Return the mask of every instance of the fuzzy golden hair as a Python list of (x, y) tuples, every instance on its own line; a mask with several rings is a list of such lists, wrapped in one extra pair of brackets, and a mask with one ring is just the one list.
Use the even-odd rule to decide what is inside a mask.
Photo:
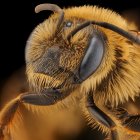
[[(107, 37), (105, 49), (105, 55), (101, 65), (95, 73), (84, 82), (80, 85), (81, 91), (88, 92), (92, 89), (96, 91), (96, 101), (103, 102), (105, 103), (110, 102), (112, 106), (116, 106), (120, 103), (127, 101), (130, 97), (134, 100), (135, 96), (139, 96), (139, 87), (140, 73), (139, 69), (140, 63), (139, 58), (140, 60), (140, 48), (134, 46), (136, 45), (125, 38), (113, 31), (96, 26), (97, 30), (101, 30)], [(87, 45), (87, 41), (86, 36), (88, 29), (84, 29), (76, 34), (72, 39), (70, 46), (65, 46), (68, 44), (64, 44), (65, 37), (74, 27), (63, 32), (61, 32), (62, 38), (60, 42), (58, 42), (57, 38), (52, 41), (50, 38), (52, 33), (54, 30), (54, 23), (55, 19), (58, 15), (54, 14), (48, 19), (39, 25), (37, 27), (33, 32), (29, 40), (28, 39), (29, 52), (27, 58), (31, 60), (32, 59), (36, 59), (42, 55), (43, 51), (52, 45), (58, 43), (62, 44), (62, 46), (66, 48), (66, 52), (62, 52), (62, 56), (60, 60), (60, 64), (67, 69), (72, 70), (79, 64), (79, 60), (82, 56), (84, 49)], [(129, 26), (125, 20), (121, 16), (114, 12), (110, 10), (102, 8), (89, 6), (83, 6), (79, 7), (75, 7), (64, 10), (65, 16), (65, 21), (72, 21), (74, 25), (72, 26), (76, 26), (77, 22), (79, 24), (83, 21), (87, 20), (91, 20), (107, 22), (115, 25), (127, 31)], [(35, 74), (33, 66), (27, 63), (27, 73), (30, 84), (34, 87), (48, 86), (48, 82), (54, 80), (49, 75), (39, 74)], [(52, 83), (53, 88), (63, 82), (63, 78), (68, 76), (62, 72), (61, 79), (58, 74), (56, 80)], [(70, 54), (67, 49), (67, 48), (70, 48)], [(79, 38), (81, 39), (79, 42)]]
[[(117, 125), (115, 129), (117, 129), (119, 133), (119, 137), (125, 139), (131, 133), (134, 140), (138, 138), (140, 134), (136, 135), (131, 132), (130, 131), (128, 135), (128, 131), (121, 125), (121, 123), (106, 107), (108, 104), (112, 107), (116, 107), (120, 104), (124, 103), (130, 99), (135, 100), (135, 96), (139, 96), (140, 90), (140, 48), (134, 43), (115, 32), (111, 30), (95, 25), (85, 28), (81, 30), (72, 37), (70, 43), (67, 42), (66, 37), (77, 25), (82, 23), (82, 22), (91, 20), (102, 22), (106, 22), (117, 26), (125, 30), (125, 31), (129, 31), (129, 26), (127, 22), (119, 15), (113, 11), (95, 6), (82, 6), (78, 7), (75, 7), (64, 9), (64, 21), (63, 28), (54, 36), (53, 36), (56, 29), (56, 22), (58, 18), (58, 13), (53, 14), (46, 20), (42, 23), (37, 26), (32, 33), (29, 38), (27, 42), (26, 53), (26, 70), (29, 83), (30, 87), (30, 91), (36, 91), (38, 92), (45, 88), (54, 88), (60, 86), (66, 79), (66, 82), (62, 90), (73, 88), (72, 94), (62, 101), (57, 103), (50, 108), (56, 112), (59, 110), (63, 111), (63, 108), (72, 108), (69, 113), (73, 112), (71, 110), (79, 111), (80, 110), (84, 115), (92, 126), (93, 127), (99, 127), (104, 132), (109, 133), (110, 130), (94, 120), (95, 119), (91, 118), (86, 108), (85, 100), (89, 92), (92, 91), (94, 92), (94, 96), (95, 102), (102, 110), (108, 114)], [(89, 41), (89, 37), (91, 34), (91, 29), (98, 30), (103, 36), (104, 34), (107, 40), (104, 40), (105, 46), (105, 51), (103, 59), (100, 65), (96, 71), (86, 80), (81, 84), (74, 86), (71, 83), (70, 75), (67, 71), (74, 73), (74, 71), (80, 64), (82, 57), (83, 59), (84, 52), (88, 45)], [(49, 61), (48, 69), (53, 73), (53, 77), (45, 73), (45, 66), (43, 63), (45, 58), (43, 58), (45, 52), (53, 46), (61, 46), (61, 55), (59, 61), (59, 65), (62, 69), (59, 71), (56, 70), (56, 65), (52, 65), (52, 60)], [(31, 105), (24, 105), (24, 107), (32, 112), (42, 114), (43, 118), (46, 118), (48, 111), (48, 107), (35, 107)], [(64, 24), (69, 21), (73, 22), (72, 23), (72, 27), (68, 28)], [(41, 114), (37, 119), (42, 120)], [(41, 72), (40, 67), (44, 69)], [(54, 108), (58, 108), (55, 110)]]
[[(105, 43), (105, 52), (104, 57), (101, 64), (94, 74), (92, 75), (80, 85), (79, 84), (78, 89), (73, 92), (78, 95), (81, 100), (81, 104), (84, 113), (93, 127), (98, 126), (93, 119), (91, 119), (85, 107), (85, 102), (83, 98), (88, 92), (92, 90), (95, 92), (94, 95), (95, 102), (105, 111), (109, 113), (103, 106), (108, 104), (115, 107), (129, 100), (130, 99), (135, 100), (135, 96), (139, 96), (140, 90), (140, 48), (132, 42), (113, 31), (95, 25), (91, 27), (103, 33), (107, 37), (107, 41)], [(61, 44), (65, 49), (60, 60), (60, 65), (65, 68), (69, 70), (73, 71), (80, 62), (84, 50), (87, 46), (88, 42), (88, 37), (90, 34), (90, 27), (82, 30), (77, 33), (72, 39), (69, 46), (65, 41), (67, 39), (65, 38), (76, 26), (84, 21), (92, 20), (101, 22), (105, 22), (113, 24), (129, 32), (129, 26), (125, 20), (119, 15), (113, 11), (95, 6), (83, 6), (79, 7), (74, 7), (63, 10), (65, 14), (64, 19), (66, 21), (71, 21), (74, 23), (70, 29), (64, 29), (52, 40), (51, 36), (55, 29), (54, 24), (59, 14), (55, 14), (51, 16), (46, 20), (35, 28), (28, 41), (27, 49), (29, 48), (27, 56), (27, 61), (38, 59), (42, 54), (44, 50), (56, 44)], [(55, 77), (50, 77), (49, 75), (39, 74), (34, 72), (34, 66), (28, 62), (27, 65), (27, 73), (29, 82), (33, 88), (40, 88), (49, 87), (48, 82), (51, 82), (51, 86), (53, 87), (57, 86), (63, 82), (69, 76), (63, 72)], [(122, 132), (126, 132), (121, 125), (119, 121), (113, 118), (110, 112), (110, 116), (118, 125), (119, 129), (118, 131)], [(100, 128), (105, 132), (110, 131), (102, 126), (98, 128)], [(52, 78), (57, 78), (55, 80)], [(125, 137), (124, 135), (120, 137)]]

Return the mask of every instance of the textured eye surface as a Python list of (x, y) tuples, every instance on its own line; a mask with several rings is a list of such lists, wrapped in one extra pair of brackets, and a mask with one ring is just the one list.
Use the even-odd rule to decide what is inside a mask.
[(94, 34), (94, 38), (93, 36), (92, 38), (89, 45), (88, 49), (87, 49), (84, 57), (81, 64), (79, 71), (79, 75), (81, 80), (83, 80), (87, 79), (90, 75), (94, 73), (99, 66), (102, 60), (104, 53), (104, 43), (103, 41), (98, 34)]

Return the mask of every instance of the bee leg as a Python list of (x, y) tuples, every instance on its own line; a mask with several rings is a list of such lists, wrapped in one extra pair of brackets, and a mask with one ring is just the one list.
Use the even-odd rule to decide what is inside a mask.
[(139, 132), (140, 134), (140, 115), (130, 115), (128, 116), (127, 116), (124, 120), (122, 124), (124, 125), (122, 126), (124, 126), (130, 130), (131, 131), (135, 132)]
[(29, 94), (31, 93), (26, 94), (22, 94), (20, 95), (16, 98), (11, 101), (1, 110), (0, 115), (0, 140), (3, 140), (4, 136), (3, 132), (5, 128), (12, 120), (13, 119), (16, 112), (20, 104), (26, 103), (35, 105), (46, 106), (54, 104), (58, 101), (65, 97), (67, 94), (64, 96), (65, 95), (55, 90), (46, 90), (44, 91), (40, 94)]
[(121, 120), (123, 126), (129, 130), (130, 130), (130, 134), (132, 130), (133, 134), (135, 131), (136, 133), (139, 132), (140, 134), (140, 114), (134, 115), (129, 114), (124, 108), (120, 108), (116, 109), (115, 113), (117, 117)]
[(111, 139), (114, 140), (119, 140), (116, 129), (116, 125), (112, 119), (110, 117), (97, 107), (95, 103), (94, 104), (93, 94), (89, 94), (87, 100), (87, 105), (88, 103), (87, 107), (89, 112), (92, 117), (93, 118), (98, 122), (106, 127), (110, 129), (111, 133)]
[(20, 98), (22, 102), (34, 105), (45, 106), (52, 105), (61, 100), (67, 96), (68, 96), (69, 92), (68, 94), (66, 93), (63, 94), (56, 90), (51, 89), (47, 89), (43, 91), (39, 94), (26, 94), (20, 97)]

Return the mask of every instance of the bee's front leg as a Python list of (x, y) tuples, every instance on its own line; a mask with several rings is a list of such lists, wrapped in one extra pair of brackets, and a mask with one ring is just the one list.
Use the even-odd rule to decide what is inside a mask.
[(134, 133), (138, 134), (138, 132), (140, 136), (140, 114), (133, 115), (128, 113), (126, 109), (122, 108), (116, 108), (118, 109), (114, 109), (116, 110), (114, 111), (116, 116), (117, 116), (120, 121), (121, 119), (122, 125), (122, 126), (128, 130), (129, 130), (129, 133), (133, 132), (131, 133), (135, 134)]
[(56, 90), (48, 89), (43, 91), (39, 94), (34, 94), (28, 93), (19, 95), (18, 97), (12, 100), (1, 110), (0, 115), (0, 140), (3, 140), (4, 136), (3, 131), (7, 125), (11, 122), (15, 115), (17, 110), (20, 105), (21, 104), (26, 103), (34, 105), (45, 106), (52, 105), (56, 103), (58, 101), (64, 98), (68, 94), (63, 94)]
[(93, 93), (91, 93), (88, 95), (87, 102), (87, 107), (90, 114), (93, 119), (102, 125), (110, 129), (111, 135), (111, 140), (119, 140), (118, 135), (116, 129), (116, 125), (112, 119), (104, 112), (100, 109), (98, 108), (94, 102), (93, 95)]

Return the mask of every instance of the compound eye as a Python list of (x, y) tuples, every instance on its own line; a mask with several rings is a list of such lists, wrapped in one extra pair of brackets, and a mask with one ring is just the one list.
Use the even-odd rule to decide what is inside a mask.
[(104, 48), (105, 44), (104, 41), (99, 34), (95, 33), (94, 32), (94, 36), (91, 39), (89, 43), (89, 45), (87, 49), (83, 59), (80, 66), (79, 71), (79, 79), (82, 81), (86, 80), (87, 78), (95, 72), (100, 65), (102, 61), (102, 59), (104, 55)]
[(65, 23), (65, 27), (71, 27), (72, 26), (72, 22), (70, 21), (69, 21)]

